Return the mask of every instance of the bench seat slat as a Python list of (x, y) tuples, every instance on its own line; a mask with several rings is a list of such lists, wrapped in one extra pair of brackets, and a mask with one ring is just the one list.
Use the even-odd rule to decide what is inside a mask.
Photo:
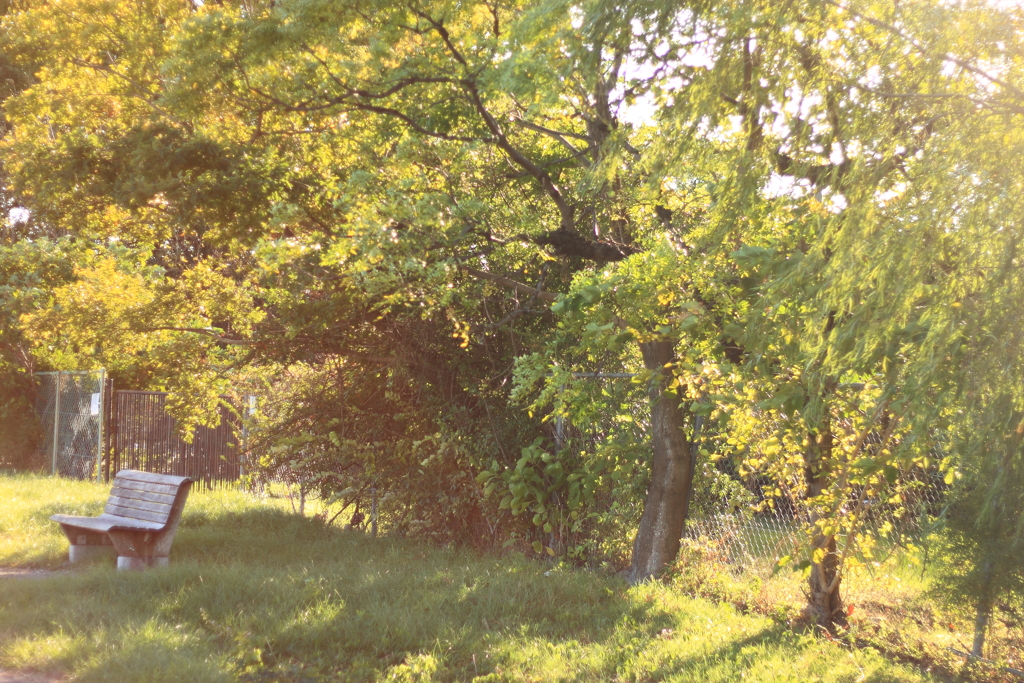
[(53, 515), (50, 519), (62, 524), (91, 531), (106, 532), (113, 528), (144, 531), (161, 531), (164, 525), (152, 522), (121, 517), (104, 513), (98, 517), (84, 517), (64, 515)]
[(121, 486), (114, 486), (111, 492), (111, 496), (116, 496), (121, 498), (160, 503), (164, 503), (169, 505), (173, 504), (175, 497), (173, 494), (156, 492), (143, 491), (119, 487)]
[(143, 492), (176, 495), (181, 486), (170, 484), (162, 484), (151, 482), (145, 482), (115, 477), (114, 486), (124, 489)]
[(116, 516), (137, 520), (143, 520), (157, 523), (162, 525), (166, 523), (168, 518), (168, 514), (135, 509), (112, 504), (109, 501), (105, 508), (105, 513)]
[(179, 487), (190, 478), (182, 476), (157, 474), (133, 470), (122, 470), (115, 475), (119, 479), (125, 479), (142, 483), (152, 483)]
[(165, 515), (169, 515), (172, 508), (171, 503), (159, 503), (134, 499), (111, 495), (107, 501), (107, 505), (115, 505), (121, 507), (152, 512)]

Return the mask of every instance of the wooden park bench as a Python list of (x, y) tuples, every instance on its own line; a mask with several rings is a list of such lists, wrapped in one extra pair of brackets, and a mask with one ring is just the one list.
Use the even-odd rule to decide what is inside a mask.
[(168, 564), (170, 550), (192, 482), (191, 478), (149, 473), (132, 470), (122, 470), (116, 475), (111, 493), (103, 513), (97, 517), (53, 515), (50, 519), (59, 523), (70, 542), (69, 559), (72, 563), (117, 551), (117, 569), (140, 569)]

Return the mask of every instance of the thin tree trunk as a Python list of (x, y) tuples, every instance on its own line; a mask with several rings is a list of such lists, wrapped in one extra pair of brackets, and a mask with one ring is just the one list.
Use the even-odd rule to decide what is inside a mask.
[(992, 586), (993, 562), (991, 558), (987, 558), (984, 563), (982, 573), (982, 583), (981, 590), (977, 603), (974, 636), (971, 655), (975, 657), (982, 657), (985, 637), (992, 607)]
[[(977, 602), (974, 635), (971, 653), (973, 657), (982, 657), (985, 639), (994, 603), (1000, 590), (994, 585), (996, 577), (996, 565), (999, 549), (1000, 539), (1005, 539), (1003, 524), (1008, 519), (1004, 507), (1007, 490), (997, 491), (993, 505), (991, 519), (986, 522), (987, 530), (978, 537), (979, 548), (984, 553), (981, 568), (981, 585), (977, 587)], [(1010, 437), (1001, 463), (996, 464), (995, 471), (990, 473), (993, 480), (1003, 480), (1014, 453), (1019, 453), (1024, 434), (1019, 427)], [(1023, 425), (1021, 412), (1014, 411), (1011, 422)]]
[[(685, 418), (678, 395), (665, 393), (666, 382), (652, 383), (650, 392), (653, 457), (651, 476), (643, 513), (634, 543), (630, 578), (632, 582), (639, 582), (655, 575), (675, 559), (678, 553), (694, 474), (689, 442), (684, 432)], [(665, 366), (674, 360), (674, 343), (670, 341), (654, 341), (640, 344), (645, 366), (649, 370), (666, 373)]]
[[(808, 610), (815, 623), (831, 632), (835, 632), (836, 625), (846, 625), (846, 615), (840, 591), (841, 577), (837, 578), (840, 568), (835, 535), (815, 533), (812, 542), (811, 570), (808, 580)], [(817, 434), (810, 434), (805, 452), (805, 478), (808, 498), (814, 499), (823, 492), (828, 482), (827, 471), (831, 459), (833, 440), (830, 422), (827, 417)], [(809, 522), (817, 529), (818, 515), (812, 510)], [(816, 560), (814, 555), (821, 555), (820, 550), (825, 552)]]

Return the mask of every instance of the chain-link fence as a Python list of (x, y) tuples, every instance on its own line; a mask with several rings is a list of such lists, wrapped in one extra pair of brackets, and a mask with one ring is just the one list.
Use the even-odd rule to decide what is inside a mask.
[[(808, 544), (809, 514), (799, 501), (782, 496), (769, 499), (759, 496), (759, 487), (751, 485), (750, 490), (755, 499), (751, 505), (738, 506), (727, 500), (699, 500), (700, 490), (693, 507), (701, 511), (689, 517), (684, 533), (684, 544), (695, 545), (718, 562), (756, 573), (770, 572), (781, 558), (793, 555)], [(935, 467), (904, 473), (894, 480), (869, 487), (851, 486), (842, 513), (857, 509), (856, 534), (868, 540), (863, 545), (869, 548), (876, 560), (920, 542), (942, 515), (948, 487)]]
[(102, 474), (100, 465), (104, 451), (105, 373), (103, 369), (94, 371), (60, 372), (36, 372), (37, 390), (35, 409), (42, 426), (44, 438), (40, 446), (41, 457), (50, 464), (53, 475), (79, 479), (100, 479)]
[[(705, 453), (696, 464), (694, 487), (682, 539), (684, 545), (738, 572), (750, 572), (761, 575), (772, 572), (783, 557), (801, 557), (808, 547), (813, 528), (801, 481), (777, 481), (770, 472), (748, 473), (742, 477), (728, 457), (712, 463)], [(842, 493), (833, 492), (832, 499), (839, 509), (831, 511), (831, 522), (842, 519), (837, 532), (841, 537), (849, 532), (851, 519), (857, 541), (851, 545), (862, 560), (874, 562), (898, 555), (912, 546), (921, 546), (943, 517), (949, 487), (937, 465), (945, 457), (938, 445), (929, 454), (930, 465), (901, 472), (889, 467), (891, 480), (878, 476), (871, 478), (871, 485), (847, 485)], [(573, 372), (573, 379), (592, 380), (634, 378), (634, 373)], [(863, 437), (864, 454), (881, 449), (888, 437), (874, 430)], [(555, 421), (554, 439), (560, 449), (569, 428), (561, 417)], [(593, 435), (584, 449), (593, 452), (608, 427), (593, 428)], [(781, 425), (767, 422), (761, 429), (766, 440), (778, 431)], [(836, 415), (836, 430), (851, 430), (849, 422)], [(713, 450), (728, 450), (713, 440), (705, 440)], [(864, 384), (849, 384), (843, 387), (861, 390)], [(762, 447), (756, 442), (750, 446), (756, 451)]]

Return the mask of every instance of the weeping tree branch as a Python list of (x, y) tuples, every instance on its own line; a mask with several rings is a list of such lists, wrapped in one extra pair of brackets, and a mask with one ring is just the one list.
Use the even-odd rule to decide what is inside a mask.
[[(842, 139), (836, 102), (832, 93), (826, 88), (826, 107), (834, 141), (840, 145), (844, 158), (841, 162), (821, 164), (803, 162), (777, 148), (768, 151), (777, 173), (810, 181), (816, 187), (838, 187), (855, 165), (845, 154), (846, 145)], [(760, 112), (768, 103), (754, 91), (754, 75), (759, 63), (759, 48), (750, 49), (750, 39), (746, 39), (744, 43), (742, 87), (739, 94), (722, 93), (721, 98), (736, 108), (747, 131), (746, 151), (753, 152), (765, 145), (764, 125), (760, 119)], [(924, 122), (915, 146), (868, 165), (868, 169), (878, 178), (885, 176), (922, 148), (933, 131), (937, 117)], [(816, 69), (821, 59), (806, 46), (799, 46), (800, 63), (809, 74)], [(795, 123), (808, 125), (798, 118)]]
[(825, 0), (826, 3), (869, 24), (892, 34), (902, 39), (911, 45), (916, 51), (925, 56), (938, 58), (956, 65), (1000, 87), (1020, 100), (1024, 100), (1024, 90), (1009, 82), (949, 53), (933, 52), (919, 41), (892, 24), (866, 15), (834, 0)]

